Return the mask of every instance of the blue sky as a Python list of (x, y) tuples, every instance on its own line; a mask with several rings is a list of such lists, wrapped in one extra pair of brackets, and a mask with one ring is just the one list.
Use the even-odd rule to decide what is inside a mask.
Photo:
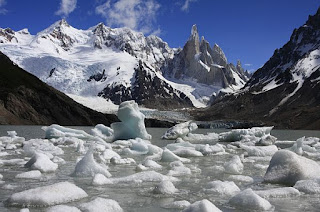
[(263, 65), (272, 55), (275, 49), (280, 47), (288, 41), (293, 30), (306, 22), (308, 15), (315, 14), (320, 4), (319, 0), (0, 0), (0, 28), (10, 27), (16, 31), (27, 27), (32, 35), (44, 29), (59, 19), (64, 18), (73, 26), (80, 29), (86, 29), (100, 22), (112, 27), (126, 26), (145, 33), (158, 35), (172, 47), (182, 47), (189, 37), (192, 24), (197, 24), (200, 36), (204, 36), (211, 44), (217, 43), (224, 50), (229, 62), (235, 63), (237, 59), (240, 59), (245, 69), (254, 70)]

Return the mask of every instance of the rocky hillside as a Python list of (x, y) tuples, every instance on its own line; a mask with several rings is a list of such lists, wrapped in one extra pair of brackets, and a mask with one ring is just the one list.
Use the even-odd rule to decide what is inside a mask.
[(44, 83), (34, 76), (15, 65), (9, 58), (0, 52), (0, 124), (35, 124), (48, 125), (54, 123), (62, 125), (94, 125), (98, 123), (102, 123), (108, 125), (118, 119), (113, 115), (105, 115), (87, 108), (75, 102), (69, 97)]
[(305, 129), (320, 129), (320, 23), (320, 7), (316, 14), (310, 17), (304, 25), (294, 30), (290, 39), (282, 48), (276, 50), (271, 58), (266, 62), (264, 66), (255, 72), (252, 77), (238, 93), (222, 97), (216, 99), (211, 107), (205, 110), (195, 112), (195, 116), (200, 120), (231, 119), (261, 121), (280, 128)]

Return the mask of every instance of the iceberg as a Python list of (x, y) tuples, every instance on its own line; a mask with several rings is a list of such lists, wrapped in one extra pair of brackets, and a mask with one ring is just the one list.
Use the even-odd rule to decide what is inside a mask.
[(110, 128), (102, 124), (97, 124), (94, 129), (91, 129), (91, 133), (94, 137), (95, 136), (99, 137), (105, 140), (112, 140), (112, 137), (114, 133), (113, 129)]
[(197, 129), (198, 127), (195, 122), (189, 121), (187, 122), (181, 123), (174, 126), (167, 130), (162, 137), (162, 139), (174, 140), (178, 138), (183, 138), (189, 133)]
[(80, 188), (73, 184), (69, 182), (60, 182), (52, 185), (35, 188), (12, 194), (6, 201), (5, 204), (9, 206), (26, 206), (41, 207), (54, 205), (73, 201), (84, 198), (88, 196), (86, 192)]
[(54, 172), (58, 167), (58, 165), (50, 160), (48, 156), (42, 153), (36, 153), (25, 165), (25, 167), (30, 168), (34, 170), (38, 170), (45, 173), (48, 172)]
[(183, 212), (221, 212), (221, 210), (219, 209), (212, 203), (206, 199), (203, 200), (199, 201), (198, 201), (188, 206)]
[(273, 210), (274, 207), (265, 199), (254, 193), (252, 189), (251, 190), (250, 188), (243, 191), (242, 191), (234, 196), (229, 200), (229, 204), (239, 209), (246, 211), (269, 211)]
[(264, 182), (283, 184), (293, 186), (297, 181), (301, 180), (305, 180), (317, 178), (320, 176), (320, 165), (316, 162), (310, 159), (300, 156), (293, 152), (288, 150), (278, 150), (274, 155), (271, 160), (268, 168), (266, 173), (264, 177)]
[(84, 212), (123, 212), (123, 210), (120, 206), (115, 200), (102, 198), (100, 197), (98, 197), (93, 200), (89, 202), (80, 204), (79, 208)]
[(111, 128), (113, 129), (114, 133), (113, 141), (114, 140), (118, 140), (125, 139), (123, 140), (139, 138), (149, 140), (151, 140), (152, 136), (151, 135), (147, 133), (145, 126), (144, 119), (145, 119), (145, 115), (139, 111), (139, 108), (137, 103), (136, 103), (132, 100), (133, 101), (128, 101), (122, 102), (119, 106), (118, 112), (117, 115), (119, 119), (122, 122), (118, 122), (111, 124)]
[[(220, 133), (219, 136), (219, 141), (222, 142), (230, 142), (239, 141), (248, 136), (259, 138), (261, 138), (267, 135), (269, 135), (273, 127), (252, 127), (254, 128), (246, 129), (235, 129), (228, 132)], [(257, 139), (256, 142), (257, 142), (261, 139)]]

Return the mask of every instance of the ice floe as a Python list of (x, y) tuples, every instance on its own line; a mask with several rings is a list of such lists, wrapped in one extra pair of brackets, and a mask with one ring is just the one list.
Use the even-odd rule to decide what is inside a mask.
[(16, 175), (15, 178), (22, 179), (40, 179), (42, 176), (41, 172), (38, 170), (34, 170), (32, 171), (24, 172)]
[(162, 139), (174, 140), (178, 138), (183, 138), (191, 132), (197, 129), (198, 127), (195, 123), (191, 121), (186, 121), (188, 122), (181, 123), (174, 126), (167, 130), (162, 137)]
[(36, 188), (12, 194), (6, 201), (5, 204), (9, 206), (24, 206), (41, 207), (54, 205), (74, 201), (88, 196), (86, 192), (80, 188), (73, 184), (68, 182), (62, 182), (50, 185)]
[(54, 172), (58, 168), (58, 164), (52, 162), (48, 156), (42, 153), (35, 153), (32, 157), (24, 166), (33, 170), (38, 170), (44, 173), (49, 172)]

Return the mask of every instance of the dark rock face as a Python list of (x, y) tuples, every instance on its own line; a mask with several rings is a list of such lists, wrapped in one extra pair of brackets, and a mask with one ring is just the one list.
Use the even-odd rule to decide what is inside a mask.
[[(252, 77), (241, 91), (234, 95), (221, 96), (215, 99), (211, 107), (207, 109), (199, 111), (195, 111), (194, 114), (199, 120), (229, 119), (243, 120), (262, 121), (268, 125), (273, 125), (278, 128), (299, 129), (320, 129), (320, 64), (319, 60), (320, 56), (320, 7), (314, 16), (310, 16), (306, 24), (299, 28), (294, 30), (289, 42), (275, 52), (268, 62), (261, 68), (254, 73)], [(274, 86), (268, 89), (267, 84), (274, 81)]]
[(11, 29), (10, 28), (2, 29), (0, 27), (0, 43), (13, 42), (13, 41), (18, 42), (17, 38), (15, 36), (15, 32)]
[(191, 31), (191, 35), (189, 39), (185, 45), (182, 50), (178, 51), (175, 55), (173, 59), (168, 61), (162, 69), (164, 74), (169, 77), (178, 79), (182, 79), (186, 77), (196, 79), (200, 83), (217, 86), (224, 88), (234, 85), (238, 85), (234, 77), (234, 74), (238, 74), (241, 79), (245, 82), (249, 79), (248, 78), (245, 73), (241, 66), (241, 63), (238, 63), (236, 68), (232, 63), (228, 64), (226, 57), (224, 53), (220, 47), (216, 43), (212, 49), (209, 43), (202, 37), (200, 42), (198, 31), (196, 25), (194, 25)]
[(4, 54), (0, 53), (0, 124), (35, 124), (48, 125), (54, 123), (62, 125), (93, 125), (98, 123), (102, 123), (108, 125), (118, 119), (113, 115), (105, 115), (87, 108), (75, 102), (67, 96), (42, 82), (34, 76), (28, 73), (12, 63)]
[(133, 79), (132, 78), (133, 83), (131, 87), (126, 87), (121, 84), (119, 85), (112, 85), (107, 87), (98, 95), (111, 100), (118, 105), (122, 102), (129, 100), (135, 100), (139, 104), (141, 104), (149, 108), (168, 109), (186, 107), (191, 107), (192, 103), (190, 99), (184, 94), (177, 90), (173, 88), (167, 83), (163, 80), (158, 77), (153, 70), (141, 61), (140, 61), (138, 66), (135, 70), (135, 75)]

